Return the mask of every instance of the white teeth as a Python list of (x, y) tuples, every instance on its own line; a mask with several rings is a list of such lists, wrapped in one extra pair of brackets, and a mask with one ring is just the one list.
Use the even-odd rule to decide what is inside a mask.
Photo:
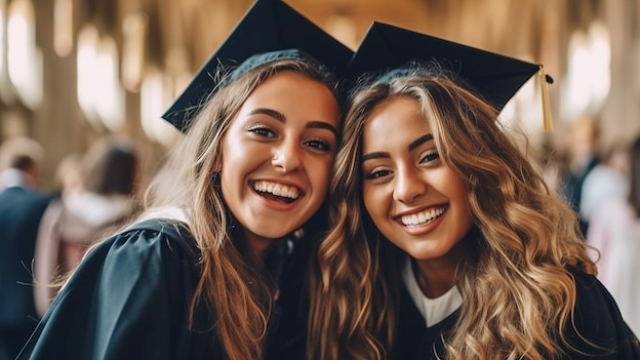
[(296, 200), (299, 196), (299, 192), (296, 188), (280, 184), (269, 182), (263, 181), (259, 181), (254, 183), (254, 189), (258, 192), (268, 193), (276, 196), (289, 198)]
[(439, 208), (432, 208), (419, 213), (403, 216), (401, 217), (401, 221), (403, 225), (412, 227), (424, 225), (433, 221), (438, 217), (444, 213), (446, 207), (441, 207)]

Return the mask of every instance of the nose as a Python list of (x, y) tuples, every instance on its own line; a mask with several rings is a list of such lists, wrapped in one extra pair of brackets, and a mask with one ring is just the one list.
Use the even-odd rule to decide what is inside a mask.
[(291, 142), (285, 142), (275, 149), (272, 159), (272, 165), (277, 169), (282, 172), (286, 173), (294, 171), (298, 169), (302, 166), (302, 162), (301, 157), (299, 146), (290, 141)]
[(401, 168), (397, 170), (393, 196), (394, 200), (404, 203), (410, 203), (426, 192), (428, 187), (427, 183), (420, 175), (417, 169)]

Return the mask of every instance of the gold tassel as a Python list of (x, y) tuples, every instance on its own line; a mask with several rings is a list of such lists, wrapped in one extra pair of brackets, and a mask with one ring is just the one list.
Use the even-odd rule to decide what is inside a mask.
[(538, 74), (542, 100), (543, 120), (543, 127), (544, 131), (552, 131), (554, 129), (549, 96), (547, 80), (547, 76), (542, 65), (541, 64)]

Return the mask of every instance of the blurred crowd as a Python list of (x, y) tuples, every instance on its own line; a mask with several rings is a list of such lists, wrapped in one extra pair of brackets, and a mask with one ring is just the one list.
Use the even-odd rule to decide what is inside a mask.
[(90, 246), (123, 224), (137, 209), (135, 195), (138, 176), (139, 157), (134, 142), (128, 138), (106, 137), (96, 142), (83, 154), (69, 154), (59, 163), (55, 181), (55, 190), (44, 191), (39, 173), (45, 151), (36, 141), (28, 138), (15, 138), (2, 143), (0, 149), (0, 238), (0, 335), (0, 360), (13, 359), (34, 329), (38, 319), (42, 317), (56, 295), (63, 281), (75, 269)]
[[(55, 297), (63, 281), (81, 261), (88, 249), (105, 235), (123, 225), (138, 209), (139, 155), (133, 140), (121, 137), (108, 136), (95, 143), (84, 153), (70, 153), (60, 162), (53, 182), (55, 190), (44, 191), (38, 174), (45, 151), (36, 141), (26, 138), (16, 138), (0, 143), (0, 294), (0, 360), (13, 358), (19, 350), (13, 344), (23, 344)], [(599, 123), (591, 118), (576, 120), (565, 134), (559, 134), (565, 146), (549, 141), (541, 144), (532, 158), (551, 191), (564, 199), (574, 209), (585, 239), (592, 247), (592, 254), (598, 265), (598, 276), (615, 298), (626, 321), (636, 333), (640, 333), (640, 279), (636, 274), (640, 267), (636, 261), (640, 256), (640, 136), (634, 141), (615, 140), (606, 145), (601, 143)]]
[(640, 256), (640, 133), (630, 140), (616, 139), (605, 144), (601, 138), (601, 125), (595, 118), (582, 118), (572, 123), (565, 134), (559, 134), (558, 138), (563, 139), (561, 143), (548, 142), (539, 148), (536, 163), (550, 190), (563, 198), (574, 210), (579, 220), (580, 228), (585, 240), (591, 247), (591, 254), (598, 267), (598, 277), (611, 293), (616, 301), (625, 320), (634, 332), (640, 332), (640, 310), (636, 304), (640, 304), (640, 278), (636, 275), (640, 267), (637, 260)]

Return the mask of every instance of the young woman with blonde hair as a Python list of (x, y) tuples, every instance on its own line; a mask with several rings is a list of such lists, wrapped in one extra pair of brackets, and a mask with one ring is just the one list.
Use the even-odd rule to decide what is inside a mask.
[[(275, 359), (304, 357), (304, 319), (299, 316), (300, 277), (306, 264), (305, 248), (324, 228), (326, 195), (338, 137), (339, 105), (335, 74), (344, 68), (353, 53), (279, 0), (259, 0), (164, 117), (186, 133), (158, 178), (151, 184), (149, 202), (139, 220), (92, 248), (57, 296), (22, 353), (20, 359)], [(228, 67), (236, 61), (239, 66), (212, 79), (219, 63)]]
[[(635, 359), (639, 342), (626, 325), (610, 295), (592, 274), (594, 267), (578, 231), (575, 213), (549, 192), (539, 175), (497, 121), (498, 111), (528, 78), (540, 70), (537, 66), (382, 24), (374, 24), (350, 64), (353, 73), (381, 70), (383, 75), (354, 89), (343, 126), (343, 142), (336, 158), (336, 173), (331, 185), (333, 229), (319, 246), (313, 277), (308, 341), (310, 358), (329, 359)], [(403, 66), (404, 62), (421, 60), (419, 64)]]

